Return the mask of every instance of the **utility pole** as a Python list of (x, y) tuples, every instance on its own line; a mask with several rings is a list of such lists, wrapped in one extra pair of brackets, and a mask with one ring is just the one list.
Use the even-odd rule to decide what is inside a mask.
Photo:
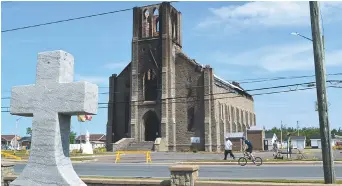
[(315, 65), (316, 85), (317, 97), (319, 118), (321, 139), (322, 145), (323, 169), (324, 175), (324, 179), (326, 184), (332, 184), (336, 182), (334, 167), (333, 157), (331, 145), (331, 137), (328, 116), (327, 100), (326, 89), (326, 80), (324, 58), (324, 46), (321, 35), (321, 27), (319, 19), (320, 13), (319, 7), (317, 1), (309, 1), (310, 10), (311, 24), (313, 44), (314, 58)]
[(282, 138), (282, 133), (283, 125), (281, 120), (281, 128), (280, 126), (281, 134), (281, 150), (282, 148), (283, 141)]
[(299, 121), (297, 121), (297, 136), (299, 136)]

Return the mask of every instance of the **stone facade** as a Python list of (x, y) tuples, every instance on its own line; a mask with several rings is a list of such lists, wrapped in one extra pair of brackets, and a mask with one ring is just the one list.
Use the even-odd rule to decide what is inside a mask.
[(198, 172), (199, 166), (191, 165), (175, 165), (170, 167), (169, 167), (171, 174), (171, 186), (194, 186), (198, 177)]
[(14, 164), (10, 163), (1, 163), (1, 186), (6, 186), (10, 185), (4, 182), (4, 177), (10, 176), (14, 175)]
[(170, 3), (165, 2), (161, 4), (134, 8), (133, 15), (132, 61), (119, 75), (114, 74), (109, 78), (110, 90), (107, 130), (107, 144), (108, 150), (112, 150), (112, 144), (123, 138), (133, 138), (137, 141), (153, 141), (159, 137), (169, 151), (178, 151), (189, 150), (191, 145), (190, 137), (200, 137), (199, 150), (212, 151), (219, 151), (223, 148), (224, 140), (224, 134), (228, 132), (244, 132), (251, 126), (255, 126), (254, 99), (237, 84), (225, 81), (214, 75), (213, 69), (209, 65), (204, 66), (189, 58), (182, 50), (181, 15)]

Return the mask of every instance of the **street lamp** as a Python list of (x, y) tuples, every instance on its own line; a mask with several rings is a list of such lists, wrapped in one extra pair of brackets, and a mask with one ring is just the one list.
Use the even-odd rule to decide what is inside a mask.
[(313, 41), (313, 40), (307, 37), (302, 35), (297, 32), (292, 32), (291, 35), (298, 36), (299, 36), (308, 40)]
[[(323, 59), (323, 63), (325, 63), (325, 45), (324, 34), (322, 37), (322, 47), (324, 51), (322, 55)], [(292, 32), (291, 35), (298, 36), (299, 36), (306, 39), (311, 41), (312, 43), (313, 41), (313, 40), (305, 36), (304, 36), (297, 32)], [(324, 73), (325, 75), (325, 70)], [(317, 102), (316, 103), (317, 105)]]
[(23, 118), (23, 116), (16, 119), (16, 126), (15, 139), (15, 147), (16, 145), (15, 150), (17, 149), (19, 144), (18, 145), (17, 136), (18, 126), (19, 120)]

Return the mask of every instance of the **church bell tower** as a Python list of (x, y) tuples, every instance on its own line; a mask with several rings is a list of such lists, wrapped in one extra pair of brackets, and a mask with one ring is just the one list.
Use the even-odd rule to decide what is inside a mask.
[[(175, 93), (175, 55), (177, 49), (181, 49), (182, 45), (181, 28), (181, 13), (176, 10), (168, 1), (163, 3), (141, 7), (135, 7), (133, 10), (133, 28), (132, 51), (131, 76), (131, 102), (130, 119), (131, 117), (130, 127), (131, 137), (139, 141), (151, 141), (159, 137), (166, 143), (171, 151), (175, 145), (175, 105), (174, 101)], [(150, 125), (148, 121), (159, 121), (154, 125)], [(155, 117), (156, 119), (149, 120), (150, 117)]]

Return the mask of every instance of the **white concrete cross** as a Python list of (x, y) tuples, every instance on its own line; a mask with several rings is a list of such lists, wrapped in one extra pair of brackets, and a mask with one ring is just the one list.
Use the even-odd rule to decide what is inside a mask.
[(71, 116), (79, 114), (96, 114), (98, 107), (98, 89), (97, 85), (86, 82), (73, 82), (74, 66), (74, 59), (72, 55), (62, 51), (51, 51), (38, 54), (38, 60), (36, 78), (36, 85), (16, 86), (12, 88), (11, 97), (10, 110), (11, 114), (16, 115), (33, 117), (32, 130), (32, 145), (29, 160), (25, 168), (18, 178), (9, 185), (31, 186), (52, 185), (85, 185), (83, 181), (79, 178), (73, 168), (69, 155), (69, 141)]

